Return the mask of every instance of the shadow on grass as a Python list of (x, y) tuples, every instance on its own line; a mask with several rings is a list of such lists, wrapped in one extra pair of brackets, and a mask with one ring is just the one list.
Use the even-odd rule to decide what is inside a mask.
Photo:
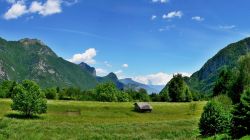
[(4, 116), (12, 119), (21, 119), (26, 120), (30, 119), (31, 120), (35, 120), (42, 119), (42, 117), (36, 115), (28, 116), (22, 114), (14, 113), (9, 113), (11, 114), (7, 114)]

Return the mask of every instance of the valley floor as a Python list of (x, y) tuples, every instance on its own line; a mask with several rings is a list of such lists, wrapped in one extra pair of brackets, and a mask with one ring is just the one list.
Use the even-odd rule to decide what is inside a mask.
[(205, 104), (205, 102), (182, 103), (150, 103), (153, 107), (153, 113), (138, 113), (133, 111), (133, 103), (112, 103), (90, 102), (66, 101), (48, 101), (48, 113), (40, 116), (41, 117), (30, 119), (24, 119), (10, 109), (11, 100), (5, 99), (0, 99), (0, 139), (24, 139), (31, 140), (42, 139), (46, 140), (55, 139), (65, 140), (72, 139), (119, 139), (177, 139), (195, 139), (199, 136), (198, 127), (198, 123), (200, 115)]

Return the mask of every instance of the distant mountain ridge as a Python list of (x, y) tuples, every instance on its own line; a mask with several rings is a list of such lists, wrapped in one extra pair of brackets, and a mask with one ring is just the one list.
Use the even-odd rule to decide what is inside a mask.
[(233, 69), (237, 67), (239, 58), (249, 53), (250, 51), (250, 38), (246, 38), (242, 40), (231, 44), (219, 51), (215, 56), (208, 60), (200, 70), (196, 72), (189, 78), (186, 81), (191, 88), (192, 89), (202, 93), (212, 93), (213, 86), (215, 82), (218, 77), (220, 70), (224, 67), (226, 67), (230, 69)]
[(118, 78), (115, 73), (112, 72), (110, 73), (106, 76), (102, 77), (97, 76), (97, 81), (100, 83), (113, 82), (116, 86), (118, 89), (124, 89), (124, 84), (120, 82)]
[(91, 75), (96, 77), (96, 69), (95, 68), (90, 66), (87, 64), (83, 62), (82, 62), (78, 65), (84, 70), (85, 70), (91, 74)]
[(137, 82), (133, 80), (131, 79), (133, 78), (127, 78), (125, 79), (120, 79), (120, 82), (124, 84), (125, 86), (125, 88), (129, 88), (133, 89), (138, 90), (141, 88), (146, 89), (149, 94), (154, 93), (158, 93), (163, 89), (164, 85), (148, 85)]

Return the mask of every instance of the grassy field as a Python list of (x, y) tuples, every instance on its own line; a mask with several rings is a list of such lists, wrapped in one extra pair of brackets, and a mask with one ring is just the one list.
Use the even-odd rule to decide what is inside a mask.
[(24, 119), (10, 109), (11, 100), (4, 99), (0, 99), (0, 139), (25, 139), (29, 140), (44, 139), (44, 140), (65, 139), (110, 139), (114, 140), (117, 139), (164, 139), (196, 139), (199, 134), (198, 131), (198, 121), (205, 102), (181, 103), (151, 103), (154, 109), (152, 113), (138, 113), (133, 111), (133, 103), (112, 103), (90, 102), (64, 101), (48, 101), (48, 113), (40, 116), (41, 117), (30, 119)]

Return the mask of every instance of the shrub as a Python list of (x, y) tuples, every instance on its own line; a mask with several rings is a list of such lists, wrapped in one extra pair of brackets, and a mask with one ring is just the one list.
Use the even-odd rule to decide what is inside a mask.
[(129, 95), (127, 94), (129, 93), (122, 92), (121, 91), (117, 97), (119, 103), (120, 102), (127, 102), (131, 101), (131, 99)]
[(16, 82), (10, 81), (9, 81), (5, 80), (7, 81), (3, 81), (0, 86), (0, 98), (10, 98), (12, 96), (12, 92), (13, 88), (16, 84)]
[(156, 102), (160, 102), (161, 100), (161, 95), (154, 93), (153, 93), (150, 95), (151, 101)]
[(117, 96), (119, 93), (117, 92), (119, 92), (114, 83), (103, 83), (105, 84), (101, 84), (97, 85), (96, 89), (94, 90), (96, 90), (97, 98), (98, 101), (111, 102), (115, 102), (119, 101), (117, 100)]
[(56, 99), (57, 95), (57, 91), (56, 88), (48, 88), (44, 90), (45, 95), (47, 99)]
[(232, 123), (231, 134), (233, 138), (239, 138), (243, 136), (248, 135), (250, 134), (250, 88), (243, 93), (239, 104), (236, 105), (232, 114), (233, 114)]
[(90, 90), (86, 91), (82, 91), (80, 96), (79, 100), (84, 101), (96, 101), (96, 95), (94, 91)]
[(170, 101), (175, 102), (188, 102), (192, 101), (192, 93), (190, 91), (188, 86), (184, 80), (184, 79), (181, 74), (176, 74), (178, 75), (174, 75), (173, 77), (167, 85), (163, 90), (164, 91), (168, 93), (169, 93)]
[(13, 96), (12, 98), (13, 102), (11, 106), (12, 110), (14, 110), (22, 112), (25, 116), (29, 117), (33, 115), (34, 114), (39, 114), (46, 113), (47, 107), (46, 103), (47, 103), (44, 93), (42, 92), (40, 88), (35, 82), (27, 80), (25, 80), (20, 84), (18, 84), (14, 87), (13, 92)]
[(220, 134), (226, 132), (228, 132), (230, 128), (230, 123), (231, 117), (230, 112), (225, 110), (223, 107), (218, 101), (212, 100), (213, 101), (209, 101), (204, 108), (204, 112), (202, 114), (201, 119), (200, 117), (199, 127), (201, 135), (206, 136), (211, 136), (216, 134)]

